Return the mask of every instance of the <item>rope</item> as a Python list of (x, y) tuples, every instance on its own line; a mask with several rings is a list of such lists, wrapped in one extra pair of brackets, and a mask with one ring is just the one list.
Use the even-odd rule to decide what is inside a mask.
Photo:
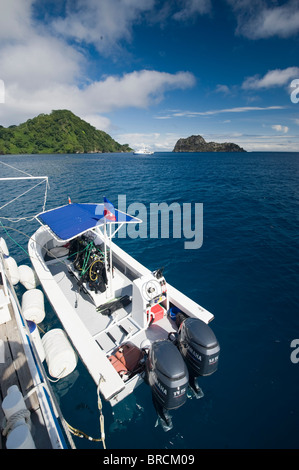
[(104, 416), (102, 410), (102, 402), (100, 396), (100, 387), (101, 381), (105, 381), (105, 380), (101, 375), (97, 389), (98, 403), (98, 408), (100, 412), (100, 419), (99, 417), (100, 422), (101, 438), (94, 438), (88, 435), (82, 431), (76, 428), (75, 428), (65, 421), (68, 427), (70, 432), (74, 435), (80, 438), (84, 438), (90, 441), (97, 442), (102, 442), (103, 444), (103, 448), (106, 449), (105, 439), (104, 422)]
[(97, 389), (98, 401), (98, 408), (100, 412), (100, 419), (99, 417), (101, 433), (101, 438), (103, 445), (104, 449), (106, 449), (105, 439), (104, 422), (104, 416), (102, 410), (102, 402), (100, 396), (100, 389), (101, 381), (105, 381), (104, 377), (101, 375)]
[(62, 375), (66, 369), (66, 367), (64, 367), (62, 371), (61, 371), (59, 375), (56, 379), (57, 380), (51, 379), (51, 378), (47, 376), (48, 380), (53, 383), (54, 383), (58, 382), (62, 377), (63, 379)]
[[(17, 230), (10, 227), (5, 227), (0, 219), (0, 224), (4, 230), (6, 234), (20, 249), (24, 251), (27, 256), (29, 256), (29, 254), (17, 241), (13, 239), (6, 229), (9, 228), (14, 229), (12, 230)], [(29, 239), (31, 238), (25, 234)], [(21, 233), (23, 232), (18, 231)]]
[(6, 163), (2, 161), (0, 161), (1, 164), (2, 162), (2, 164), (11, 168), (22, 173), (26, 174), (26, 175), (31, 177), (32, 176), (31, 174), (24, 171), (20, 169), (13, 167), (13, 166)]
[[(46, 182), (46, 188), (45, 192), (44, 203), (43, 207), (45, 207), (45, 201), (47, 193), (47, 188), (48, 186), (46, 178), (35, 185), (13, 199), (2, 206), (1, 205), (0, 210), (12, 203), (35, 188), (41, 184), (45, 182)], [(35, 218), (35, 216), (31, 217), (33, 218), (26, 217), (20, 218), (11, 218), (3, 217), (1, 218), (5, 218), (11, 221), (12, 222), (16, 222), (20, 220), (34, 220)]]
[[(44, 213), (46, 204), (48, 187), (49, 186), (48, 177), (46, 177), (39, 182), (35, 185), (20, 195), (0, 207), (0, 210), (7, 206), (18, 199), (32, 190), (41, 184), (45, 182), (46, 184), (44, 197), (42, 213), (43, 211)], [(21, 221), (21, 220), (32, 221), (36, 218), (36, 216), (30, 217), (20, 217), (16, 218), (6, 217), (2, 216), (1, 218), (8, 220), (11, 222), (15, 223)], [(0, 163), (29, 177), (30, 178), (34, 177), (29, 173), (17, 168), (2, 161), (0, 161)]]
[[(25, 252), (28, 257), (29, 255), (29, 254), (22, 246), (18, 244), (18, 242), (11, 237), (8, 233), (6, 229), (12, 230), (24, 236), (29, 240), (33, 237), (20, 230), (10, 226), (4, 226), (0, 220), (0, 225), (5, 231), (9, 238)], [(46, 252), (56, 259), (56, 261), (64, 265), (65, 266), (67, 266), (66, 262), (63, 260), (54, 255), (47, 249), (42, 245), (36, 241), (37, 245), (38, 244), (45, 249)]]
[[(91, 248), (92, 248), (93, 241), (92, 241), (84, 248), (86, 249), (86, 253), (84, 259), (83, 265), (81, 270), (81, 274), (79, 275), (83, 276), (87, 271), (88, 269), (88, 263), (91, 252)], [(88, 251), (87, 249), (88, 247)]]
[(26, 409), (23, 409), (13, 414), (8, 420), (4, 417), (3, 424), (3, 429), (2, 434), (5, 438), (11, 430), (16, 427), (22, 424), (24, 423), (20, 422), (21, 419), (25, 419), (25, 423), (29, 426), (31, 425), (30, 416), (30, 411)]
[(102, 440), (99, 438), (94, 438), (88, 435), (82, 431), (73, 427), (68, 423), (66, 422), (67, 425), (71, 433), (77, 437), (82, 438), (84, 438), (90, 441), (96, 442), (100, 442)]

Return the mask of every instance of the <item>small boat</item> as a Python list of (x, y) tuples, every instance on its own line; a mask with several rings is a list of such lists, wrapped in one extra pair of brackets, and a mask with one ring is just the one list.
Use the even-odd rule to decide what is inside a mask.
[[(130, 395), (141, 384), (150, 387), (153, 404), (160, 423), (165, 431), (172, 429), (172, 419), (169, 413), (185, 404), (190, 396), (201, 398), (203, 393), (199, 383), (202, 377), (211, 375), (217, 370), (220, 348), (218, 341), (210, 326), (214, 315), (167, 282), (163, 268), (159, 267), (152, 272), (112, 241), (115, 235), (123, 225), (142, 223), (139, 219), (119, 210), (106, 198), (100, 203), (70, 203), (45, 211), (46, 197), (41, 212), (34, 217), (41, 225), (28, 240), (28, 252), (32, 267), (26, 266), (22, 282), (27, 290), (22, 297), (22, 308), (18, 306), (16, 316), (23, 315), (19, 324), (24, 326), (28, 320), (37, 323), (43, 320), (44, 313), (40, 312), (43, 302), (40, 296), (46, 294), (62, 328), (48, 331), (40, 338), (45, 351), (36, 363), (42, 377), (48, 377), (43, 371), (44, 360), (51, 378), (59, 380), (76, 370), (78, 355), (97, 387), (98, 406), (102, 397), (113, 407)], [(2, 249), (3, 267), (1, 273), (9, 271), (7, 254)], [(99, 405), (102, 440), (105, 447), (102, 409)], [(16, 298), (9, 287), (7, 296)], [(27, 305), (32, 317), (26, 315)], [(24, 341), (32, 336), (25, 333)], [(40, 283), (41, 289), (36, 289), (36, 283)], [(28, 176), (34, 180), (39, 177)]]
[(145, 146), (144, 146), (138, 150), (134, 151), (133, 154), (136, 155), (152, 155), (155, 153), (149, 149)]
[(42, 225), (29, 240), (28, 250), (32, 265), (41, 285), (71, 342), (105, 399), (113, 406), (117, 404), (134, 391), (137, 386), (144, 382), (151, 388), (153, 403), (164, 430), (171, 429), (172, 423), (169, 410), (178, 408), (186, 402), (188, 389), (198, 398), (204, 395), (196, 380), (200, 376), (209, 376), (217, 370), (220, 346), (208, 323), (213, 319), (213, 315), (172, 286), (167, 283), (162, 269), (158, 268), (152, 272), (115, 244), (111, 239), (123, 224), (140, 223), (140, 220), (116, 209), (106, 198), (103, 203), (97, 204), (72, 203), (40, 213), (37, 218)]

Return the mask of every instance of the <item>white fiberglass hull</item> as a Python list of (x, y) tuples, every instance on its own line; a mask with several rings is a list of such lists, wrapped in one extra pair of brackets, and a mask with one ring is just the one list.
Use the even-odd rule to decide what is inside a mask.
[[(113, 253), (113, 278), (108, 283), (107, 291), (103, 293), (88, 292), (88, 295), (78, 289), (76, 282), (76, 273), (72, 272), (71, 262), (66, 257), (45, 261), (45, 254), (55, 246), (62, 246), (63, 242), (59, 243), (53, 239), (52, 233), (42, 226), (31, 238), (29, 242), (29, 253), (33, 267), (52, 306), (77, 352), (97, 385), (101, 379), (100, 390), (105, 399), (114, 405), (133, 391), (136, 386), (143, 382), (143, 374), (136, 374), (128, 380), (124, 380), (113, 366), (108, 358), (118, 346), (128, 341), (140, 348), (144, 341), (152, 342), (161, 339), (167, 339), (169, 333), (176, 329), (175, 324), (167, 314), (170, 304), (179, 308), (188, 316), (199, 319), (208, 324), (213, 319), (213, 315), (173, 287), (167, 284), (167, 292), (161, 296), (163, 308), (166, 314), (151, 325), (146, 312), (146, 303), (142, 293), (145, 285), (150, 282), (156, 282), (153, 278), (153, 273), (112, 242), (110, 246)], [(112, 316), (105, 316), (96, 311), (96, 307), (107, 302), (111, 293), (112, 285), (112, 297), (119, 297), (125, 293), (130, 295), (132, 299), (131, 305), (125, 309), (121, 309)], [(97, 232), (96, 242), (102, 242), (101, 232)]]

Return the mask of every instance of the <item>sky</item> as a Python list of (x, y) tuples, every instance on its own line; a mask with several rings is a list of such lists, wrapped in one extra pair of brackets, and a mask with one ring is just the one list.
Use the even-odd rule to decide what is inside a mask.
[(178, 139), (201, 134), (207, 141), (236, 143), (248, 151), (299, 151), (299, 0), (0, 0), (0, 125), (5, 127), (19, 124), (42, 113), (49, 113), (55, 109), (68, 109), (97, 128), (105, 131), (121, 144), (127, 143), (134, 149), (146, 144), (154, 151), (172, 151)]

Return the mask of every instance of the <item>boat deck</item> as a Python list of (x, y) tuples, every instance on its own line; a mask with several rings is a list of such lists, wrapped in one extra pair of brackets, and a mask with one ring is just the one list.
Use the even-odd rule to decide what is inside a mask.
[[(42, 418), (42, 414), (38, 398), (30, 372), (23, 346), (21, 336), (17, 324), (13, 308), (11, 304), (7, 305), (11, 319), (4, 323), (0, 324), (0, 338), (3, 342), (4, 350), (0, 356), (0, 375), (1, 379), (0, 384), (0, 422), (3, 423), (4, 415), (2, 408), (2, 402), (6, 395), (9, 387), (16, 384), (25, 398), (25, 403), (31, 414), (31, 419), (32, 427), (31, 431), (33, 439), (37, 448), (47, 449), (52, 448), (48, 433)], [(5, 448), (5, 441), (1, 431), (0, 444), (0, 448)], [(0, 286), (0, 290), (2, 290), (3, 286)]]
[[(136, 318), (144, 310), (140, 304), (134, 305), (134, 301), (128, 305), (118, 309), (108, 316), (98, 312), (96, 308), (111, 301), (109, 286), (104, 293), (90, 291), (88, 285), (83, 283), (84, 291), (80, 285), (80, 274), (73, 269), (72, 262), (65, 257), (61, 258), (47, 261), (46, 266), (66, 300), (64, 313), (68, 312), (67, 317), (68, 321), (80, 328), (80, 324), (84, 326), (94, 341), (94, 345), (107, 357), (111, 356), (119, 346), (129, 342), (142, 349), (144, 341), (148, 343), (158, 340), (167, 339), (170, 332), (177, 329), (175, 324), (166, 313), (166, 308), (162, 318), (149, 325), (139, 323)], [(143, 383), (143, 374), (137, 374), (130, 377), (125, 376), (120, 380), (124, 382), (122, 388), (119, 383), (117, 390), (112, 380), (109, 402), (113, 406), (131, 393), (133, 389)], [(127, 275), (114, 264), (113, 273), (113, 299), (127, 295), (133, 297), (134, 281), (131, 274)], [(101, 373), (107, 373), (107, 367), (110, 362), (101, 361), (101, 368), (97, 365)]]
[[(77, 285), (78, 276), (72, 269), (72, 263), (65, 258), (63, 264), (60, 259), (47, 262), (47, 266), (50, 270), (55, 280), (65, 295), (75, 311), (87, 328), (92, 336), (102, 349), (108, 354), (121, 344), (127, 341), (131, 341), (139, 347), (143, 340), (148, 339), (153, 342), (156, 339), (166, 339), (169, 332), (176, 329), (175, 324), (166, 316), (146, 329), (142, 328), (132, 317), (132, 304), (121, 308), (110, 315), (103, 315), (96, 310), (97, 306), (104, 304), (108, 301), (107, 297), (108, 291), (96, 294), (88, 289), (85, 285), (89, 293), (84, 293)], [(116, 267), (114, 267), (113, 274), (114, 298), (126, 295), (132, 296), (132, 281)]]
[[(207, 324), (214, 316), (173, 287), (168, 284), (159, 270), (152, 272), (112, 242), (109, 245), (109, 259), (107, 265), (113, 268), (111, 283), (111, 272), (107, 272), (108, 286), (104, 293), (96, 292), (90, 287), (103, 286), (102, 282), (96, 283), (97, 277), (90, 282), (91, 266), (87, 266), (88, 261), (79, 258), (75, 263), (69, 258), (64, 239), (58, 242), (51, 232), (42, 225), (31, 238), (28, 247), (30, 259), (45, 293), (69, 339), (97, 386), (100, 384), (100, 391), (104, 398), (113, 406), (130, 394), (139, 385), (144, 381), (144, 370), (140, 374), (134, 367), (131, 374), (120, 374), (115, 358), (119, 347), (127, 343), (131, 343), (141, 350), (149, 348), (153, 342), (168, 339), (171, 332), (177, 332), (178, 326), (170, 317), (172, 307), (178, 307), (185, 315), (201, 319)], [(84, 231), (83, 248), (80, 253), (88, 246), (91, 240), (95, 246), (102, 246), (104, 235), (95, 229), (95, 232)], [(111, 312), (102, 310), (108, 303), (124, 298), (132, 301)], [(84, 265), (84, 277), (76, 268)]]

